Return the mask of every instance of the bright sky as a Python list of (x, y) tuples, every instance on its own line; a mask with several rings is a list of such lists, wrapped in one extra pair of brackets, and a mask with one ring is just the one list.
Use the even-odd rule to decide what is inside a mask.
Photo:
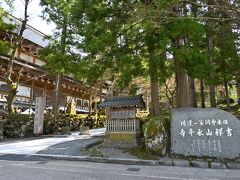
[[(29, 19), (28, 24), (42, 32), (46, 34), (51, 35), (54, 28), (54, 24), (49, 24), (40, 17), (42, 14), (42, 8), (39, 4), (40, 0), (32, 0), (30, 4), (29, 3), (28, 11)], [(23, 18), (24, 14), (24, 1), (26, 0), (15, 0), (14, 3), (14, 9), (12, 13), (12, 15), (13, 15), (18, 18)], [(9, 10), (5, 4), (4, 5), (3, 0), (0, 0), (0, 5), (4, 7), (2, 8)]]

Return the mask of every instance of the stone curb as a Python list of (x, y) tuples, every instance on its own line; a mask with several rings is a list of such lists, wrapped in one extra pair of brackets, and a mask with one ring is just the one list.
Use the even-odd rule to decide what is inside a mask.
[(187, 160), (177, 159), (173, 159), (173, 164), (174, 166), (185, 167), (190, 167), (190, 162)]
[(149, 160), (141, 160), (131, 159), (113, 158), (105, 158), (99, 157), (81, 156), (75, 156), (59, 155), (55, 155), (37, 154), (32, 154), (32, 156), (40, 157), (43, 158), (47, 158), (55, 160), (61, 160), (78, 161), (94, 162), (101, 163), (108, 163), (117, 164), (134, 165), (143, 165), (152, 166), (156, 166), (160, 165), (159, 161)]
[[(18, 154), (16, 155), (21, 155), (29, 157), (33, 156), (34, 157), (51, 159), (52, 160), (56, 160), (77, 161), (91, 162), (102, 163), (122, 164), (127, 165), (135, 165), (156, 166), (166, 166), (187, 167), (203, 168), (214, 169), (240, 169), (240, 163), (235, 162), (231, 162), (227, 163), (227, 166), (221, 163), (217, 162), (212, 162), (210, 166), (209, 166), (208, 162), (200, 160), (188, 161), (189, 160), (177, 159), (173, 159), (168, 157), (162, 158), (159, 160), (145, 160), (133, 159), (113, 158), (92, 157), (88, 156), (79, 156), (59, 155), (39, 154)], [(4, 154), (0, 154), (1, 155), (6, 155)], [(5, 154), (8, 155), (12, 155), (10, 154)]]
[(88, 149), (93, 147), (103, 142), (103, 140), (98, 140), (98, 141), (88, 144), (83, 147), (84, 148)]
[(33, 154), (33, 156), (52, 159), (53, 160), (58, 160), (79, 161), (91, 162), (102, 163), (122, 164), (127, 165), (136, 165), (157, 166), (166, 166), (187, 167), (205, 168), (214, 169), (240, 169), (240, 163), (233, 162), (231, 163), (227, 163), (227, 166), (221, 163), (216, 162), (212, 162), (210, 168), (208, 162), (204, 161), (197, 160), (189, 162), (188, 160), (179, 159), (163, 158), (159, 160), (145, 160), (133, 159), (113, 158), (92, 157), (88, 156), (77, 156), (57, 155), (36, 154)]
[(210, 168), (209, 163), (207, 161), (197, 160), (193, 160), (195, 161), (190, 161), (190, 166), (194, 167), (203, 168)]

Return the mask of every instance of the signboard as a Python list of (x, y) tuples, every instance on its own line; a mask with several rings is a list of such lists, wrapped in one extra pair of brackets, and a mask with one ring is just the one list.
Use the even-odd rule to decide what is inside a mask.
[(205, 156), (209, 157), (224, 158), (233, 159), (239, 157), (240, 151), (240, 121), (236, 117), (229, 113), (218, 109), (212, 108), (203, 109), (199, 108), (180, 108), (172, 110), (171, 133), (171, 152), (174, 154), (179, 154), (189, 156), (197, 156), (201, 157)]
[(131, 118), (135, 118), (135, 109), (130, 109), (132, 110), (128, 109), (122, 109), (120, 110), (111, 110), (110, 113), (110, 119), (118, 119)]

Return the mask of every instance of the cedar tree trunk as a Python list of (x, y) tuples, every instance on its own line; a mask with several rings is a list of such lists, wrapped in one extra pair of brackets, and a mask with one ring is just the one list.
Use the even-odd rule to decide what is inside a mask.
[(205, 101), (204, 88), (204, 83), (202, 79), (200, 82), (200, 86), (201, 100), (201, 107), (204, 108), (205, 108)]
[(194, 78), (190, 78), (189, 76), (190, 93), (190, 98), (192, 108), (193, 107), (197, 107), (197, 103), (195, 89), (195, 82)]
[(191, 99), (190, 94), (190, 87), (189, 83), (188, 76), (185, 70), (181, 70), (176, 73), (176, 89), (177, 87), (176, 93), (177, 101), (176, 99), (177, 105), (177, 107), (192, 107)]
[(152, 112), (151, 112), (153, 116), (157, 116), (160, 115), (160, 111), (159, 94), (158, 78), (157, 69), (156, 62), (157, 60), (155, 56), (155, 49), (154, 44), (153, 35), (154, 34), (150, 33), (148, 38), (148, 42), (147, 47), (148, 45), (149, 61), (149, 73), (150, 77), (151, 95), (151, 108)]

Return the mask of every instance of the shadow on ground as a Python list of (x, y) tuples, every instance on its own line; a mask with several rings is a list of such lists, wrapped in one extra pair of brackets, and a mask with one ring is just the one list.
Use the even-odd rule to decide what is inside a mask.
[(38, 152), (37, 154), (57, 155), (62, 155), (75, 156), (79, 156), (83, 155), (82, 152), (83, 148), (88, 145), (91, 144), (98, 142), (103, 140), (103, 136), (97, 136), (90, 139), (78, 139), (61, 143), (54, 145), (51, 146)]

